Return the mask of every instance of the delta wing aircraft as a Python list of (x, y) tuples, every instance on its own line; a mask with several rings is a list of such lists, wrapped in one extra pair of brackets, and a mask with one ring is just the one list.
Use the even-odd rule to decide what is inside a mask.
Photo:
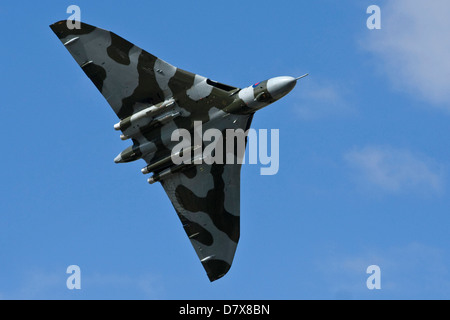
[[(69, 29), (66, 19), (49, 26), (107, 101), (120, 120), (113, 128), (122, 132), (121, 140), (132, 140), (132, 145), (123, 151), (114, 160), (117, 164), (143, 159), (147, 164), (142, 170), (143, 174), (153, 173), (148, 183), (160, 182), (168, 195), (195, 250), (211, 282), (225, 275), (232, 264), (240, 234), (240, 172), (242, 162), (238, 161), (243, 155), (233, 149), (232, 154), (223, 152), (224, 158), (235, 160), (209, 163), (201, 157), (196, 157), (199, 145), (192, 145), (178, 154), (193, 157), (191, 162), (175, 164), (172, 157), (173, 148), (178, 142), (171, 139), (172, 133), (178, 129), (185, 129), (194, 134), (194, 121), (202, 124), (200, 135), (210, 128), (218, 129), (226, 135), (228, 129), (248, 131), (256, 111), (280, 99), (292, 90), (299, 78), (285, 76), (272, 78), (242, 89), (220, 83), (175, 67), (111, 32), (83, 23), (79, 29)], [(208, 145), (202, 141), (202, 147)]]

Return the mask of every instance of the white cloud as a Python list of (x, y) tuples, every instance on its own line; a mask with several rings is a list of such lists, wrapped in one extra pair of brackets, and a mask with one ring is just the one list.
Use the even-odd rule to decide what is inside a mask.
[(66, 282), (69, 275), (63, 270), (56, 271), (40, 270), (35, 269), (28, 270), (22, 275), (22, 279), (15, 288), (11, 289), (9, 292), (5, 291), (0, 292), (0, 299), (18, 300), (37, 299), (72, 299), (76, 298), (91, 299), (96, 299), (105, 296), (111, 300), (110, 292), (116, 299), (122, 292), (133, 295), (140, 296), (144, 299), (157, 299), (163, 289), (159, 278), (150, 274), (136, 275), (115, 274), (107, 273), (85, 274), (82, 269), (81, 280), (81, 290), (69, 290), (66, 286)]
[(296, 85), (301, 88), (296, 91), (296, 95), (295, 98), (296, 102), (294, 106), (295, 110), (294, 112), (304, 120), (313, 120), (326, 117), (337, 116), (354, 112), (354, 111), (348, 102), (348, 94), (345, 89), (335, 84), (324, 81), (317, 81), (310, 76), (304, 80), (302, 80)]
[(143, 298), (148, 299), (155, 299), (158, 295), (161, 288), (158, 278), (153, 276), (154, 275), (147, 274), (140, 276), (132, 275), (134, 276), (119, 274), (101, 274), (97, 273), (89, 277), (85, 277), (85, 283), (88, 283), (91, 288), (113, 288), (128, 292), (131, 290), (138, 292), (143, 295)]
[[(446, 296), (450, 295), (450, 282), (448, 278), (448, 255), (444, 250), (417, 242), (411, 242), (405, 245), (380, 248), (366, 248), (362, 251), (351, 254), (340, 254), (336, 252), (317, 261), (318, 270), (322, 271), (330, 291), (338, 297), (351, 298), (371, 298), (378, 297), (374, 294), (385, 294), (385, 297), (404, 299), (415, 298), (424, 299)], [(367, 267), (371, 265), (378, 265), (381, 270), (381, 290), (369, 290), (366, 285), (366, 280), (370, 275), (366, 273)]]
[(386, 73), (396, 87), (412, 94), (417, 94), (426, 101), (450, 111), (450, 60), (448, 56), (450, 49), (450, 43), (448, 36), (448, 30), (450, 30), (450, 20), (448, 16), (450, 11), (450, 1), (442, 0), (425, 1), (421, 0), (396, 0), (387, 2), (381, 6), (381, 13), (382, 29), (365, 32), (364, 46), (378, 57), (382, 63), (382, 71)]
[(40, 270), (27, 270), (22, 278), (23, 280), (16, 289), (8, 294), (6, 292), (4, 293), (5, 299), (44, 299), (53, 291), (58, 291), (58, 287), (65, 286), (65, 281), (66, 281), (64, 273), (59, 274), (55, 272), (48, 272)]
[(391, 193), (413, 192), (426, 193), (430, 192), (439, 193), (443, 191), (443, 175), (441, 167), (432, 160), (426, 157), (414, 155), (409, 151), (383, 146), (369, 146), (361, 149), (356, 149), (344, 155), (345, 160), (357, 171), (359, 180), (364, 184), (370, 186), (374, 186), (384, 191)]

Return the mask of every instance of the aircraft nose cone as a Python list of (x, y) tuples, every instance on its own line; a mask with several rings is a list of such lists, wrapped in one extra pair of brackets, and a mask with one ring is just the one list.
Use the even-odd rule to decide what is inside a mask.
[(267, 87), (270, 94), (273, 98), (277, 100), (281, 98), (290, 92), (295, 86), (297, 82), (298, 81), (294, 78), (289, 76), (284, 76), (280, 77), (276, 77), (268, 80)]

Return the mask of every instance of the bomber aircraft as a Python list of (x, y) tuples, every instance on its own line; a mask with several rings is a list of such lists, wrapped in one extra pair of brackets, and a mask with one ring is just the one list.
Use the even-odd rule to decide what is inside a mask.
[(240, 235), (240, 175), (242, 154), (235, 148), (221, 152), (223, 157), (235, 161), (206, 161), (197, 148), (208, 145), (203, 140), (200, 145), (190, 145), (175, 155), (189, 157), (189, 161), (175, 164), (173, 150), (178, 141), (172, 141), (173, 132), (181, 128), (196, 135), (194, 123), (202, 122), (200, 134), (211, 128), (218, 129), (226, 135), (229, 129), (248, 131), (255, 112), (288, 94), (295, 86), (299, 78), (284, 76), (272, 78), (241, 89), (177, 68), (136, 46), (112, 32), (80, 22), (80, 28), (69, 27), (67, 20), (62, 20), (49, 26), (107, 101), (120, 120), (113, 128), (121, 132), (121, 140), (132, 140), (132, 145), (124, 150), (114, 160), (117, 164), (143, 159), (147, 164), (142, 170), (143, 174), (153, 173), (148, 183), (161, 182), (211, 282), (224, 276), (231, 267)]

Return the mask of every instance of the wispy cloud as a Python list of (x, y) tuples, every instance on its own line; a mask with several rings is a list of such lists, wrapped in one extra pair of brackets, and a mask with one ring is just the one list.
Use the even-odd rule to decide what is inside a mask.
[(422, 193), (440, 193), (443, 191), (444, 183), (442, 167), (433, 160), (427, 157), (416, 155), (407, 150), (397, 149), (386, 146), (368, 146), (360, 149), (355, 149), (345, 154), (344, 158), (347, 162), (356, 172), (359, 182), (365, 185), (375, 187), (381, 190), (391, 193), (415, 192)]
[[(381, 248), (366, 248), (362, 251), (351, 254), (340, 254), (336, 252), (317, 261), (318, 269), (323, 273), (330, 291), (337, 297), (350, 298), (378, 297), (373, 295), (378, 293), (382, 297), (405, 299), (425, 297), (433, 298), (450, 295), (450, 282), (448, 278), (449, 271), (446, 252), (441, 249), (417, 242), (411, 242), (405, 245)], [(367, 288), (366, 281), (369, 276), (366, 272), (369, 265), (378, 265), (381, 270), (381, 290), (372, 291)]]
[(347, 90), (338, 85), (328, 81), (318, 80), (311, 76), (302, 81), (298, 85), (300, 88), (296, 92), (294, 108), (295, 108), (294, 112), (301, 118), (304, 120), (314, 120), (334, 116), (338, 116), (353, 113), (355, 109), (350, 105)]
[(126, 290), (128, 291), (133, 290), (139, 293), (143, 298), (148, 299), (153, 299), (157, 298), (161, 290), (160, 282), (158, 278), (150, 274), (140, 275), (139, 276), (135, 275), (131, 276), (122, 274), (100, 274), (98, 273), (91, 276), (86, 277), (85, 282), (88, 283), (88, 286), (100, 288), (112, 288), (120, 290)]
[(70, 290), (66, 288), (67, 275), (64, 270), (59, 272), (53, 271), (45, 271), (33, 269), (27, 271), (23, 274), (22, 281), (18, 282), (16, 287), (8, 291), (4, 289), (0, 294), (0, 299), (10, 300), (11, 299), (27, 300), (56, 299), (103, 299), (116, 299), (121, 297), (121, 293), (126, 292), (128, 296), (141, 297), (144, 299), (156, 299), (160, 296), (162, 289), (161, 281), (156, 277), (150, 274), (136, 275), (105, 273), (85, 274), (82, 269), (81, 280), (81, 290)]
[(387, 74), (391, 81), (396, 87), (414, 95), (418, 95), (427, 102), (450, 111), (450, 60), (448, 56), (450, 49), (450, 41), (448, 41), (448, 30), (450, 30), (450, 19), (447, 18), (450, 11), (450, 2), (446, 0), (425, 1), (421, 0), (397, 0), (386, 2), (381, 6), (382, 14), (382, 29), (363, 33), (367, 36), (363, 41), (365, 48), (374, 53), (378, 60), (382, 71)]

